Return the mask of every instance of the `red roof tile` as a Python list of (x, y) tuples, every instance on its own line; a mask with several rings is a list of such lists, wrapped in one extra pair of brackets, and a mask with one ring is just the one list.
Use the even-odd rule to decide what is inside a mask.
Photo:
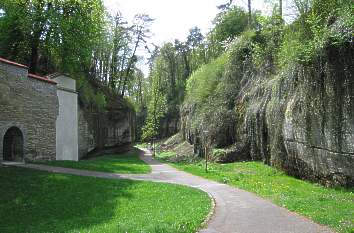
[(0, 57), (0, 61), (5, 63), (8, 64), (17, 66), (23, 68), (28, 69), (28, 66), (14, 62)]
[(48, 82), (48, 83), (56, 85), (58, 83), (54, 81), (41, 76), (36, 75), (34, 74), (30, 74), (29, 72), (28, 77), (31, 78), (36, 79), (41, 81)]
[[(29, 72), (28, 77), (31, 78), (36, 79), (42, 81), (52, 84), (56, 85), (58, 83), (45, 77), (39, 76), (34, 74), (30, 74)], [(28, 69), (28, 66), (17, 63), (0, 57), (0, 62), (1, 62), (12, 65), (27, 69)]]

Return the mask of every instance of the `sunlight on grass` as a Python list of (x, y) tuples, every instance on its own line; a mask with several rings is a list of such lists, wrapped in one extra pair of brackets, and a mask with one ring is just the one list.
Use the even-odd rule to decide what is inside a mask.
[[(354, 233), (354, 189), (334, 188), (326, 188), (320, 185), (301, 180), (291, 177), (276, 169), (259, 162), (244, 162), (224, 164), (209, 163), (209, 172), (205, 174), (205, 167), (203, 161), (195, 163), (187, 163), (183, 162), (175, 163), (169, 163), (174, 167), (190, 173), (233, 186), (255, 193), (281, 206), (310, 218), (315, 222), (326, 225), (340, 232), (350, 233)], [(169, 162), (168, 157), (166, 153), (161, 156), (157, 156), (160, 160)]]
[(171, 157), (176, 156), (176, 153), (171, 151), (165, 151), (158, 154), (159, 159), (160, 158), (167, 158)]
[(37, 162), (39, 163), (52, 166), (72, 168), (79, 169), (87, 170), (108, 172), (117, 173), (124, 173), (145, 174), (151, 172), (151, 167), (139, 158), (139, 150), (134, 150), (123, 154), (117, 154), (105, 155), (90, 159), (82, 160), (78, 162), (72, 161), (57, 161)]

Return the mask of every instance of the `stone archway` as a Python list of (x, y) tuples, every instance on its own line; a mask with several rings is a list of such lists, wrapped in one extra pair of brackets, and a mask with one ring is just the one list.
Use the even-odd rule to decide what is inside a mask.
[(24, 148), (23, 150), (24, 145), (23, 141), (23, 135), (20, 129), (16, 127), (10, 127), (5, 134), (3, 141), (3, 160), (8, 161), (23, 161), (23, 157), (24, 153), (23, 154)]

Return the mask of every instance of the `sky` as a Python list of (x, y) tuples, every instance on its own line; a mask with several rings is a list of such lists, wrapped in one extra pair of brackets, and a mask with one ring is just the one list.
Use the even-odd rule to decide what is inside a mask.
[[(202, 29), (203, 34), (204, 33), (208, 32), (211, 26), (211, 22), (218, 12), (217, 6), (228, 2), (228, 0), (104, 0), (105, 5), (110, 12), (114, 14), (118, 11), (122, 12), (123, 17), (129, 21), (133, 18), (135, 14), (141, 13), (145, 13), (155, 20), (151, 28), (153, 33), (152, 40), (156, 45), (161, 45), (166, 41), (174, 41), (174, 39), (185, 40), (191, 27), (197, 26)], [(253, 0), (252, 3), (254, 9), (265, 9), (266, 5), (263, 0)], [(239, 6), (247, 7), (247, 0), (237, 0)]]
[[(162, 45), (164, 42), (178, 40), (185, 41), (190, 29), (195, 26), (201, 28), (203, 34), (208, 32), (212, 25), (212, 21), (218, 12), (217, 6), (228, 2), (228, 0), (104, 0), (107, 10), (114, 14), (118, 11), (120, 11), (125, 19), (130, 23), (135, 14), (142, 13), (148, 14), (151, 18), (155, 19), (151, 27), (152, 35), (149, 41), (157, 45)], [(265, 11), (270, 7), (262, 0), (252, 0), (252, 8)], [(247, 7), (247, 0), (236, 0), (238, 6)], [(147, 73), (147, 66), (141, 63), (141, 68), (146, 75)], [(144, 55), (144, 51), (140, 51), (140, 55)]]

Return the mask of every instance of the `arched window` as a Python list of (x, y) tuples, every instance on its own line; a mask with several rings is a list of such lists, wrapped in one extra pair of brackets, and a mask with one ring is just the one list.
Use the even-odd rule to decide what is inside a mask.
[(10, 127), (5, 134), (3, 141), (3, 159), (6, 161), (22, 161), (23, 159), (23, 135), (20, 129), (16, 127)]

